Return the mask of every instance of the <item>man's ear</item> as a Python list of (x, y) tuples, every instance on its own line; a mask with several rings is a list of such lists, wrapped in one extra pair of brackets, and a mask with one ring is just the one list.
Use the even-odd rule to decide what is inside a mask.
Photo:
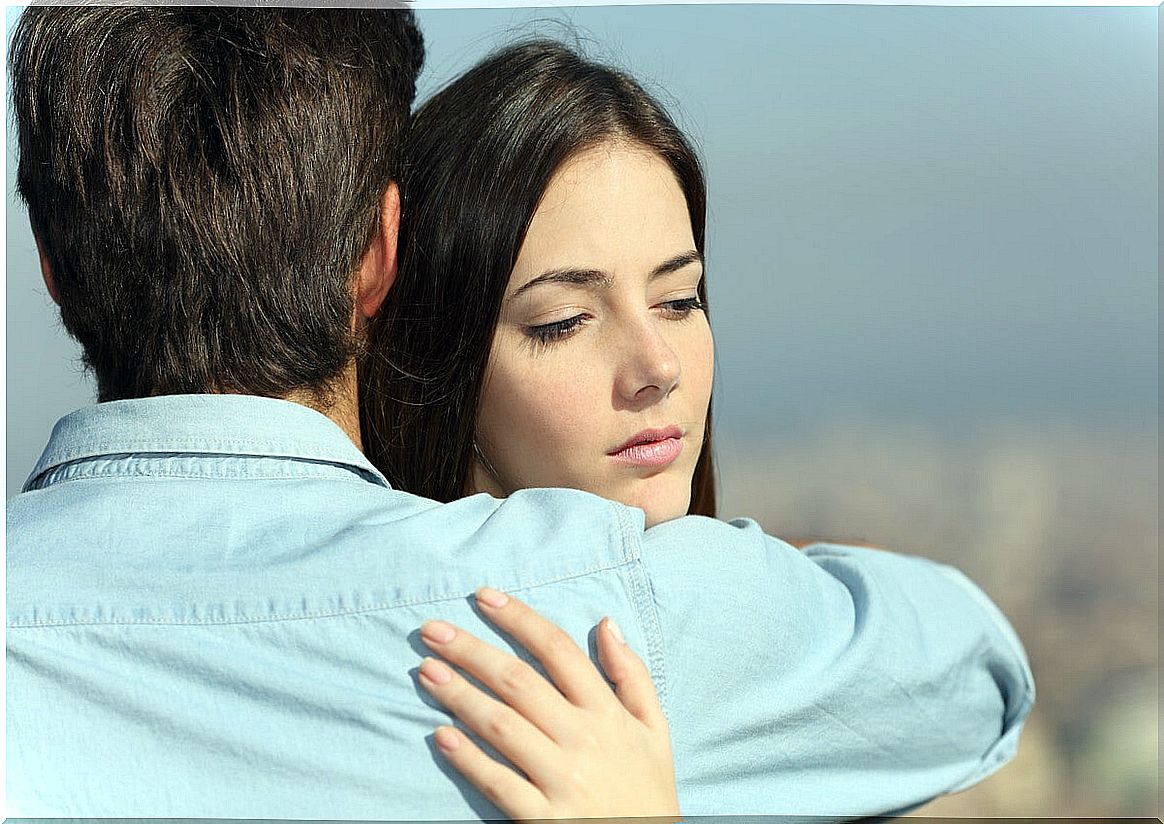
[(383, 195), (380, 207), (380, 227), (369, 248), (362, 259), (358, 278), (356, 300), (357, 311), (365, 321), (376, 315), (396, 277), (397, 271), (397, 250), (401, 213), (401, 205), (399, 189), (396, 183), (392, 181)]
[(33, 232), (39, 259), (42, 276), (48, 292), (53, 301), (59, 306), (60, 302), (51, 266), (43, 246), (39, 237), (34, 230)]

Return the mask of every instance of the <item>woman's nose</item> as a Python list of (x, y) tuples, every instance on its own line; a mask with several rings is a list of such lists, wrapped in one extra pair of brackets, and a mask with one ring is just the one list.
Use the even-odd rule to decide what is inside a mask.
[(637, 406), (648, 405), (668, 396), (678, 384), (681, 376), (681, 363), (678, 354), (653, 325), (649, 324), (630, 337), (626, 342), (627, 350), (624, 357), (623, 366), (616, 380), (616, 392), (625, 404)]

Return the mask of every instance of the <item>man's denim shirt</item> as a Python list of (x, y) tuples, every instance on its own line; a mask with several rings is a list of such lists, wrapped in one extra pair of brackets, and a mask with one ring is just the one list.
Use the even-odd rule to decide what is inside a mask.
[(671, 726), (681, 808), (685, 814), (868, 814), (905, 808), (980, 780), (1011, 758), (1035, 693), (1017, 636), (985, 595), (957, 571), (928, 561), (869, 549), (820, 545), (801, 551), (763, 533), (754, 522), (687, 517), (644, 531), (641, 511), (571, 490), (528, 490), (501, 501), (480, 494), (445, 506), (393, 490), (336, 425), (314, 410), (279, 400), (223, 395), (164, 397), (99, 404), (62, 418), (26, 487), (7, 507), (7, 796), (10, 815), (280, 818), (489, 818), (501, 815), (441, 760), (430, 735), (448, 717), (415, 684), (415, 669), (425, 651), (415, 632), (426, 618), (447, 618), (499, 646), (510, 647), (474, 613), (472, 592), (485, 584), (516, 594), (585, 644), (601, 616), (612, 615), (651, 670)]

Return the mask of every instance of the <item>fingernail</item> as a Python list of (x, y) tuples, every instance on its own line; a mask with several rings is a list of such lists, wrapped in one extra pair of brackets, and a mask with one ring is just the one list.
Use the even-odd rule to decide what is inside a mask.
[(436, 685), (442, 685), (448, 683), (451, 679), (453, 674), (450, 668), (443, 663), (435, 659), (429, 658), (423, 659), (419, 668), (420, 674)]
[(428, 621), (421, 627), (420, 631), (422, 638), (433, 643), (442, 644), (448, 643), (454, 639), (456, 635), (454, 627), (442, 621)]
[(451, 728), (445, 727), (441, 727), (436, 730), (434, 734), (434, 739), (439, 749), (447, 753), (454, 751), (459, 747), (459, 740), (456, 734)]
[(476, 594), (478, 601), (489, 607), (498, 608), (505, 606), (509, 602), (509, 597), (505, 594), (497, 590), (487, 587), (482, 587), (477, 590)]
[(613, 637), (620, 643), (624, 645), (627, 644), (616, 621), (613, 618), (607, 617), (607, 627)]

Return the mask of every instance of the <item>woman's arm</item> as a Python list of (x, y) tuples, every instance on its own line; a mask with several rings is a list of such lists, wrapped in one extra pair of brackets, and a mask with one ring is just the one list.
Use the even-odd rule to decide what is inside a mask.
[(487, 755), (463, 731), (449, 725), (436, 729), (435, 744), (450, 763), (506, 814), (518, 819), (639, 817), (650, 816), (673, 823), (679, 815), (668, 725), (647, 668), (626, 644), (610, 618), (600, 623), (596, 636), (599, 659), (615, 690), (567, 634), (516, 599), (485, 587), (477, 592), (477, 602), (484, 615), (533, 654), (549, 674), (552, 684), (528, 664), (447, 623), (433, 620), (422, 626), (421, 637), (433, 651), (489, 688), (500, 700), (487, 695), (442, 661), (426, 657), (420, 668), (420, 684), (459, 719), (512, 763), (516, 770)]

